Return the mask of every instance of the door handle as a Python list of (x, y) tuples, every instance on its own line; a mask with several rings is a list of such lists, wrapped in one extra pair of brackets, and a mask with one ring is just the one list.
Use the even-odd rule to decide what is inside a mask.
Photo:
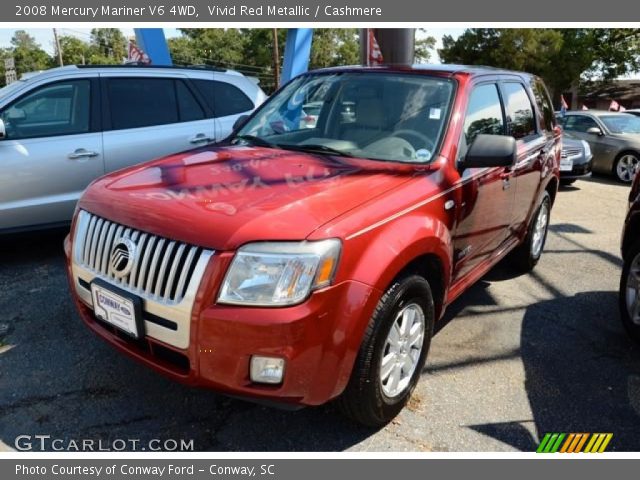
[(73, 160), (83, 158), (94, 157), (99, 155), (99, 153), (94, 151), (89, 151), (85, 149), (81, 148), (77, 149), (73, 152), (68, 154), (68, 158)]
[(212, 142), (214, 139), (202, 133), (200, 133), (189, 139), (190, 143), (194, 144), (207, 142), (206, 143)]

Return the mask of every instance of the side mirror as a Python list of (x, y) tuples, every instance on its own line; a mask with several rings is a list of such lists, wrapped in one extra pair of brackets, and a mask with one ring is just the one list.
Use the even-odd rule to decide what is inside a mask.
[(587, 129), (586, 133), (597, 135), (599, 136), (603, 135), (603, 134), (602, 130), (598, 127), (592, 127)]
[(238, 130), (245, 124), (249, 117), (249, 115), (245, 114), (237, 118), (232, 127), (234, 132)]
[(515, 139), (510, 136), (497, 135), (479, 134), (470, 146), (461, 166), (463, 169), (468, 168), (479, 168), (498, 167), (502, 166), (506, 167), (514, 164), (517, 157), (517, 147)]
[(26, 119), (26, 113), (22, 108), (14, 107), (13, 108), (9, 108), (6, 112), (7, 120), (9, 120), (17, 123)]
[(3, 120), (0, 117), (0, 140), (2, 140), (6, 138), (6, 128)]

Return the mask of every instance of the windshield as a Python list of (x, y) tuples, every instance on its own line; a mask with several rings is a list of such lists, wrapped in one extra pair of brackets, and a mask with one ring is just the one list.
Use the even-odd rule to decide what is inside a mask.
[(613, 133), (640, 133), (640, 118), (630, 114), (623, 115), (601, 116), (600, 118), (609, 130)]
[(299, 77), (270, 99), (245, 126), (240, 129), (232, 141), (236, 143), (251, 143), (267, 146), (337, 155), (354, 156), (380, 160), (421, 163), (427, 163), (433, 158), (444, 131), (451, 103), (453, 88), (451, 80), (411, 74), (366, 72), (317, 74)]

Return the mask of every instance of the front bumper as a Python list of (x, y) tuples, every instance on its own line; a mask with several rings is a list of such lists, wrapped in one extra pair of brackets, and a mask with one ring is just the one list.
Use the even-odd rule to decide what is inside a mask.
[(590, 159), (580, 163), (574, 162), (572, 170), (560, 171), (560, 179), (567, 180), (583, 178), (591, 176), (592, 172), (592, 160)]
[[(381, 295), (377, 290), (360, 282), (348, 281), (317, 291), (303, 304), (284, 308), (260, 308), (214, 304), (218, 287), (232, 257), (230, 254), (215, 255), (209, 262), (192, 311), (189, 346), (183, 350), (148, 336), (136, 341), (96, 319), (92, 310), (78, 297), (70, 256), (70, 248), (67, 244), (68, 272), (72, 294), (82, 320), (90, 329), (117, 349), (153, 369), (175, 380), (189, 385), (208, 388), (231, 395), (282, 403), (304, 405), (316, 405), (324, 403), (340, 394), (348, 382), (364, 331)], [(256, 354), (286, 358), (286, 364), (283, 384), (277, 385), (254, 384), (249, 377), (249, 364), (251, 356)]]

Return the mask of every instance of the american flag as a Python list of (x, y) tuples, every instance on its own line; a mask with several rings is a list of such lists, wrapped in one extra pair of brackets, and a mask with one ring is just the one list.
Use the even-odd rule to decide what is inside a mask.
[(382, 65), (384, 61), (382, 53), (375, 37), (372, 29), (368, 29), (368, 65), (373, 66)]
[(151, 64), (151, 60), (145, 52), (132, 42), (129, 42), (128, 57), (128, 61), (134, 63)]

